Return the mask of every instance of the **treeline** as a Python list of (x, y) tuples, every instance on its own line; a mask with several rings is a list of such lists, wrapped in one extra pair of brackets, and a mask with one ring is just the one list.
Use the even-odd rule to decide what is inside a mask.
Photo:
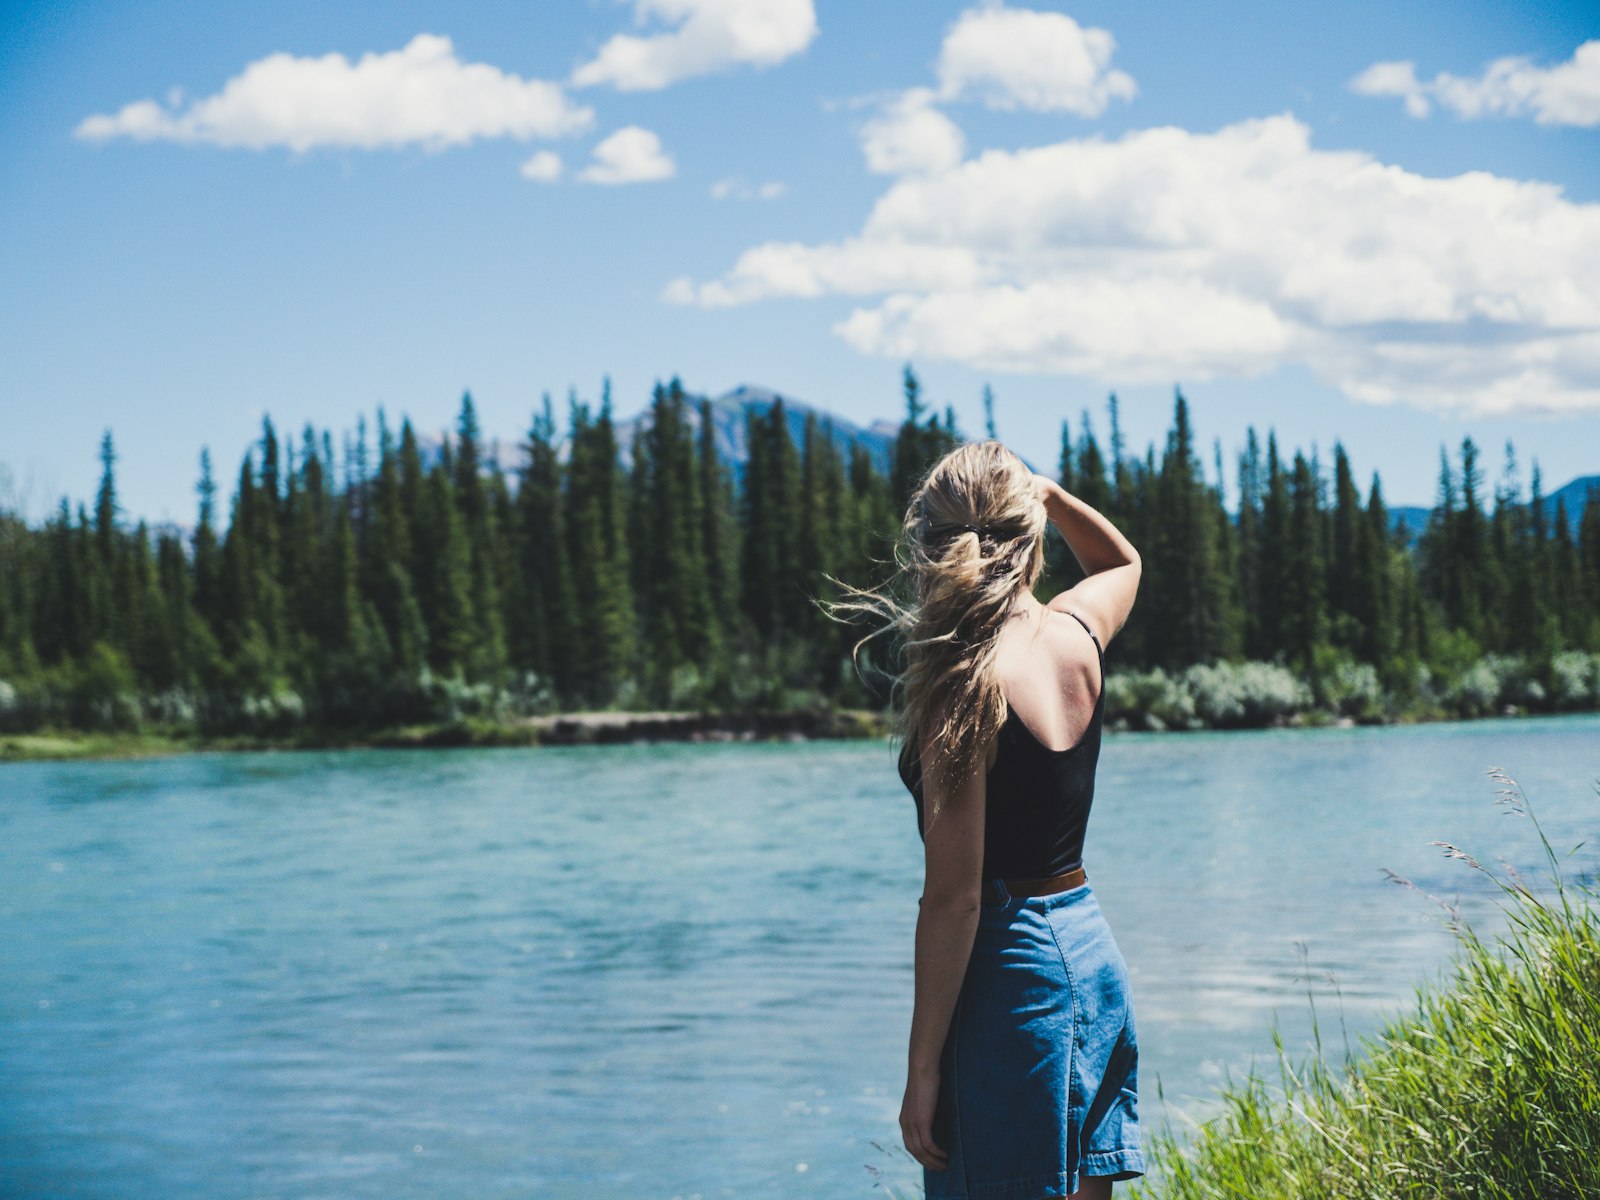
[(1142, 459), (1125, 457), (1114, 395), (1110, 403), (1110, 455), (1103, 454), (1086, 413), (1077, 439), (1064, 424), (1059, 472), (1065, 486), (1111, 516), (1143, 553), (1144, 575), (1138, 607), (1114, 646), (1121, 662), (1140, 669), (1113, 681), (1109, 707), (1132, 725), (1192, 727), (1263, 724), (1315, 711), (1367, 720), (1600, 707), (1600, 503), (1585, 504), (1576, 535), (1563, 499), (1548, 517), (1539, 468), (1533, 464), (1530, 494), (1524, 495), (1514, 446), (1508, 441), (1502, 470), (1491, 496), (1475, 441), (1465, 437), (1454, 462), (1441, 447), (1437, 501), (1420, 532), (1393, 526), (1377, 472), (1363, 490), (1342, 444), (1334, 444), (1331, 475), (1315, 451), (1284, 457), (1270, 431), (1264, 448), (1252, 427), (1236, 462), (1237, 508), (1230, 514), (1223, 501), (1223, 450), (1216, 444), (1214, 480), (1207, 484), (1195, 449), (1187, 402), (1179, 392), (1163, 453), (1149, 447)]
[[(597, 406), (569, 396), (563, 436), (547, 395), (509, 467), (484, 446), (470, 394), (437, 453), (426, 457), (409, 419), (395, 432), (380, 409), (372, 447), (364, 421), (337, 460), (328, 431), (281, 438), (269, 418), (240, 465), (225, 522), (208, 452), (201, 451), (198, 522), (191, 539), (126, 521), (117, 499), (113, 438), (106, 432), (95, 509), (61, 505), (38, 529), (0, 513), (0, 727), (283, 732), (507, 717), (572, 709), (870, 707), (883, 704), (887, 647), (864, 655), (865, 680), (848, 657), (859, 630), (829, 622), (813, 600), (832, 596), (827, 574), (867, 585), (885, 579), (903, 505), (930, 462), (964, 438), (950, 410), (931, 414), (910, 367), (904, 373), (905, 411), (886, 475), (866, 447), (809, 410), (797, 441), (782, 400), (742, 410), (748, 457), (739, 484), (717, 452), (713, 404), (687, 398), (678, 380), (657, 387), (623, 461), (608, 386)], [(1284, 461), (1270, 432), (1263, 449), (1253, 429), (1237, 462), (1237, 512), (1224, 506), (1221, 445), (1210, 481), (1196, 456), (1187, 403), (1179, 393), (1163, 453), (1126, 454), (1112, 396), (1109, 445), (1101, 447), (1088, 416), (1062, 425), (1061, 482), (1112, 517), (1144, 553), (1146, 577), (1136, 615), (1114, 644), (1121, 715), (1133, 724), (1255, 724), (1318, 705), (1373, 720), (1439, 707), (1477, 671), (1477, 706), (1590, 707), (1600, 701), (1600, 508), (1587, 505), (1576, 540), (1563, 512), (1546, 522), (1536, 466), (1531, 507), (1522, 496), (1511, 448), (1490, 504), (1473, 441), (1441, 464), (1439, 501), (1413, 552), (1391, 526), (1376, 474), (1363, 500), (1344, 450), (1336, 445), (1331, 479), (1314, 453)], [(1068, 586), (1077, 568), (1057, 537), (1042, 590)], [(1496, 695), (1482, 702), (1486, 668)]]

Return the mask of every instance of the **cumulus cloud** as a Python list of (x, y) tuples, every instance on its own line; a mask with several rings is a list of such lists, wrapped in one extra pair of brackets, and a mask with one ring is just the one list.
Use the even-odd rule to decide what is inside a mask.
[(861, 145), (869, 170), (886, 175), (933, 174), (950, 170), (962, 161), (967, 143), (960, 127), (937, 105), (941, 103), (976, 98), (994, 109), (1066, 110), (1090, 117), (1100, 114), (1112, 98), (1132, 98), (1137, 88), (1131, 77), (1108, 66), (1116, 43), (1105, 29), (1083, 28), (1065, 14), (1008, 8), (997, 2), (966, 10), (949, 29), (940, 47), (938, 88), (912, 87), (881, 102), (878, 113), (861, 126)]
[(1136, 83), (1126, 72), (1109, 68), (1116, 42), (1105, 29), (1083, 27), (1066, 14), (1004, 7), (998, 3), (964, 11), (943, 40), (938, 65), (941, 99), (977, 96), (993, 109), (1063, 110), (1087, 117), (1100, 116), (1112, 99), (1130, 100), (1136, 93)]
[(1475, 79), (1440, 73), (1428, 82), (1417, 79), (1414, 62), (1377, 62), (1350, 81), (1351, 90), (1363, 95), (1401, 97), (1410, 116), (1427, 117), (1434, 102), (1467, 119), (1491, 115), (1521, 116), (1531, 114), (1538, 124), (1589, 127), (1600, 126), (1600, 39), (1580, 44), (1569, 61), (1550, 67), (1536, 67), (1526, 55), (1495, 60)]
[(578, 87), (607, 84), (624, 91), (657, 90), (685, 78), (713, 73), (735, 65), (773, 66), (803, 51), (817, 35), (818, 28), (812, 0), (634, 0), (635, 18), (641, 26), (653, 20), (674, 28), (642, 35), (618, 34), (605, 43), (594, 58), (575, 69), (571, 82)]
[(637, 126), (628, 126), (615, 131), (593, 149), (593, 162), (578, 175), (582, 180), (596, 184), (615, 185), (662, 180), (672, 177), (676, 170), (675, 161), (663, 150), (659, 137), (653, 132)]
[(448, 37), (419, 33), (401, 50), (365, 54), (354, 63), (338, 53), (303, 58), (277, 52), (250, 64), (216, 94), (181, 108), (181, 94), (169, 95), (166, 105), (151, 99), (132, 102), (113, 114), (92, 115), (77, 125), (75, 136), (94, 142), (120, 137), (252, 148), (283, 146), (299, 152), (322, 146), (372, 148), (417, 144), (432, 151), (482, 138), (554, 137), (583, 130), (593, 122), (593, 110), (573, 104), (556, 82), (520, 78), (487, 64), (461, 62)]
[(864, 300), (834, 331), (863, 354), (957, 360), (987, 370), (1072, 374), (1117, 384), (1258, 375), (1290, 362), (1304, 364), (1357, 400), (1476, 412), (1600, 409), (1600, 275), (1572, 270), (1573, 263), (1600, 261), (1600, 204), (1571, 202), (1556, 186), (1473, 172), (1451, 178), (1422, 177), (1359, 152), (1316, 150), (1305, 125), (1286, 113), (1201, 134), (1168, 127), (1136, 131), (1114, 141), (1086, 138), (1012, 151), (993, 149), (943, 170), (894, 180), (854, 237), (821, 244), (776, 241), (751, 248), (720, 279), (671, 282), (666, 300), (715, 307), (778, 297), (856, 296)]
[(536, 182), (554, 182), (561, 177), (563, 166), (560, 157), (552, 151), (540, 150), (534, 154), (521, 165), (520, 173), (523, 177)]
[(780, 198), (787, 193), (787, 185), (780, 181), (771, 181), (753, 186), (736, 177), (729, 177), (717, 181), (711, 186), (709, 194), (715, 200), (771, 200)]
[(961, 162), (965, 146), (964, 135), (952, 120), (933, 105), (935, 97), (930, 88), (912, 88), (890, 100), (880, 113), (864, 125), (861, 136), (862, 148), (870, 170), (884, 174), (911, 174), (945, 170)]

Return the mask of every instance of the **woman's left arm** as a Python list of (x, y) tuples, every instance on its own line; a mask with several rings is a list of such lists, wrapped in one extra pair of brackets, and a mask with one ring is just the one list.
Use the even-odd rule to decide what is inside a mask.
[[(941, 1055), (974, 943), (981, 901), (985, 792), (984, 771), (979, 770), (947, 797), (925, 829), (925, 880), (916, 927), (914, 961), (914, 1007), (909, 1040), (907, 1085), (899, 1122), (907, 1149), (924, 1166), (941, 1171), (947, 1168), (947, 1149), (933, 1143), (932, 1128), (939, 1089)], [(923, 744), (924, 764), (936, 748)]]

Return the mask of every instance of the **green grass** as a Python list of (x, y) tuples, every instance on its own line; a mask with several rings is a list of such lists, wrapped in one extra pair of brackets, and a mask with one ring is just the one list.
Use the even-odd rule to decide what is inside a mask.
[(180, 753), (194, 748), (191, 740), (150, 733), (52, 731), (45, 732), (0, 734), (0, 762), (100, 758), (130, 758)]
[(1549, 863), (1549, 880), (1533, 885), (1508, 865), (1496, 873), (1456, 847), (1438, 842), (1446, 854), (1491, 878), (1502, 891), (1505, 931), (1487, 941), (1453, 915), (1459, 945), (1447, 983), (1418, 990), (1413, 1010), (1364, 1042), (1361, 1053), (1337, 1065), (1329, 1063), (1319, 1044), (1305, 1061), (1290, 1062), (1277, 1038), (1280, 1079), (1272, 1086), (1255, 1076), (1223, 1092), (1223, 1113), (1186, 1137), (1166, 1132), (1150, 1140), (1152, 1174), (1133, 1189), (1151, 1200), (1420, 1198), (1554, 1200), (1600, 1197), (1600, 899), (1592, 879), (1568, 877), (1515, 782), (1493, 770), (1506, 810), (1529, 818)]
[[(48, 729), (24, 733), (0, 733), (0, 762), (110, 758), (133, 758), (201, 751), (244, 751), (376, 748), (516, 747), (610, 741), (628, 736), (627, 730), (581, 730), (582, 720), (591, 714), (563, 714), (564, 720), (581, 726), (577, 735), (555, 737), (528, 719), (467, 716), (452, 720), (372, 728), (320, 728), (304, 724), (279, 733), (205, 735), (181, 728), (98, 732), (67, 729)], [(741, 738), (783, 739), (800, 730), (819, 738), (881, 738), (888, 732), (883, 715), (872, 711), (843, 709), (822, 711), (804, 710), (758, 714), (754, 729), (748, 714), (728, 713), (724, 722), (713, 712), (704, 722), (710, 732), (723, 728)], [(687, 739), (688, 731), (662, 733), (658, 730), (631, 735)], [(629, 713), (599, 714), (624, 719)]]

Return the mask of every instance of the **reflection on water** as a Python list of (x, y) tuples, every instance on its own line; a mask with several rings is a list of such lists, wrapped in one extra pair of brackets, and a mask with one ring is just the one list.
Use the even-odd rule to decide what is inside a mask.
[[(872, 1166), (904, 1192), (921, 1176), (896, 1147), (921, 860), (913, 813), (885, 744), (723, 745), (280, 754), (0, 767), (0, 1194), (137, 1197), (837, 1196), (872, 1192)], [(1131, 967), (1142, 1044), (1141, 1085), (1146, 1117), (1208, 1115), (1217, 1082), (1270, 1052), (1275, 1017), (1293, 1046), (1306, 1042), (1312, 997), (1327, 1037), (1371, 1033), (1444, 965), (1451, 943), (1438, 907), (1384, 879), (1388, 867), (1487, 924), (1497, 892), (1427, 843), (1442, 838), (1539, 875), (1541, 858), (1526, 823), (1501, 812), (1483, 770), (1502, 765), (1523, 783), (1559, 848), (1594, 831), (1599, 717), (1396, 728), (1107, 738), (1088, 853), (1091, 877)]]

